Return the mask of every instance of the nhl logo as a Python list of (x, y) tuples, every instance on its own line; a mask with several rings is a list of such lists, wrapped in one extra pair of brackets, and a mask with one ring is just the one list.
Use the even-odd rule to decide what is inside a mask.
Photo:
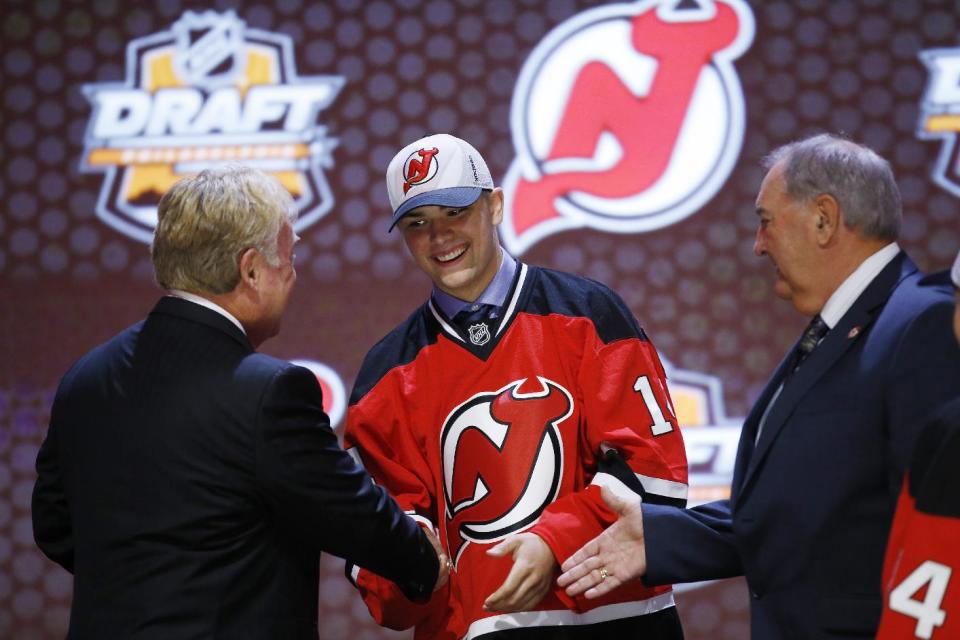
[(246, 72), (247, 60), (244, 55), (244, 37), (245, 23), (237, 17), (234, 11), (230, 10), (223, 15), (208, 11), (202, 14), (187, 11), (171, 29), (174, 39), (173, 66), (179, 77), (189, 85), (212, 87), (227, 86), (240, 80)]
[(481, 346), (490, 341), (490, 335), (488, 327), (486, 323), (480, 323), (478, 324), (472, 325), (468, 328), (471, 343), (477, 346)]
[(346, 81), (343, 76), (300, 76), (296, 69), (291, 36), (250, 28), (231, 9), (224, 13), (187, 11), (167, 30), (137, 38), (127, 45), (126, 81), (85, 84), (82, 89), (93, 108), (85, 136), (81, 171), (105, 174), (96, 208), (99, 219), (119, 232), (146, 243), (152, 242), (159, 199), (180, 177), (212, 167), (236, 163), (257, 167), (275, 176), (290, 193), (300, 214), (293, 228), (298, 233), (331, 211), (334, 197), (323, 170), (334, 165), (332, 153), (338, 142), (317, 119), (321, 111), (330, 105)]

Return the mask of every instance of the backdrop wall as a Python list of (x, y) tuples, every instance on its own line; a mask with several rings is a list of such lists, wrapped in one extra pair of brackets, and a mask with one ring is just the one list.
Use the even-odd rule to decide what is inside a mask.
[[(890, 159), (902, 190), (905, 216), (901, 243), (924, 269), (946, 268), (960, 246), (960, 181), (955, 143), (960, 126), (960, 9), (955, 0), (837, 0), (598, 3), (583, 0), (225, 1), (200, 3), (160, 0), (149, 7), (108, 0), (5, 0), (0, 7), (0, 282), (0, 638), (63, 638), (69, 618), (71, 577), (43, 557), (33, 545), (29, 508), (34, 462), (58, 379), (77, 357), (148, 312), (161, 292), (153, 282), (148, 247), (157, 197), (178, 175), (221, 160), (254, 163), (276, 173), (295, 194), (300, 210), (297, 287), (280, 336), (264, 345), (266, 353), (311, 364), (326, 388), (330, 413), (337, 420), (365, 351), (427, 296), (430, 284), (407, 257), (399, 233), (387, 234), (389, 207), (382, 178), (389, 159), (403, 145), (427, 133), (451, 132), (472, 142), (484, 155), (511, 206), (503, 237), (521, 260), (590, 276), (621, 293), (670, 365), (672, 390), (688, 444), (695, 501), (725, 495), (740, 421), (766, 379), (806, 321), (772, 294), (772, 267), (752, 253), (761, 156), (780, 144), (819, 131), (843, 132)], [(686, 589), (677, 599), (689, 638), (747, 638), (747, 595), (741, 580)], [(321, 637), (362, 639), (399, 636), (377, 629), (342, 574), (341, 559), (323, 558)]]

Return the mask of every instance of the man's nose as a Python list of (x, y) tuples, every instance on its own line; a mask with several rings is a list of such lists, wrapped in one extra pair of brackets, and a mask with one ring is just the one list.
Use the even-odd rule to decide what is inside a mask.
[(431, 222), (430, 227), (430, 234), (431, 240), (441, 240), (445, 238), (449, 235), (452, 225), (450, 221), (444, 218), (440, 218)]
[(762, 233), (762, 229), (758, 229), (756, 233), (753, 248), (754, 254), (759, 257), (761, 257), (766, 253), (765, 244)]

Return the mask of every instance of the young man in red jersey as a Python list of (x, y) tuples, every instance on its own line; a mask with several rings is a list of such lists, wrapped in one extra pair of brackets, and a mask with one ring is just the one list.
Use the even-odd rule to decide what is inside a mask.
[(600, 498), (600, 486), (643, 497), (644, 501), (684, 505), (687, 493), (687, 467), (681, 434), (669, 400), (665, 376), (658, 354), (623, 301), (604, 285), (576, 276), (520, 263), (502, 249), (496, 232), (503, 216), (503, 197), (477, 149), (452, 135), (438, 134), (416, 141), (399, 152), (387, 168), (387, 183), (394, 219), (416, 264), (434, 282), (432, 296), (369, 352), (350, 399), (345, 440), (374, 478), (426, 527), (436, 530), (455, 566), (448, 585), (423, 606), (410, 602), (392, 584), (365, 570), (350, 571), (376, 621), (391, 628), (416, 628), (415, 638), (586, 638), (607, 637), (682, 638), (670, 587), (647, 588), (639, 582), (599, 601), (568, 597), (554, 582), (560, 562), (616, 519)]

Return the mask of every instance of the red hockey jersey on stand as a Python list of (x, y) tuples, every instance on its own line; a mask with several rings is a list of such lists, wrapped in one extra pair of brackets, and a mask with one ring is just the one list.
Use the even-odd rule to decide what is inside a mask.
[(647, 588), (637, 581), (597, 600), (572, 599), (556, 586), (532, 613), (492, 614), (483, 610), (483, 601), (504, 582), (513, 559), (486, 556), (487, 548), (508, 536), (526, 530), (542, 536), (560, 563), (616, 519), (600, 498), (600, 485), (631, 492), (645, 500), (684, 505), (687, 492), (687, 468), (682, 438), (669, 400), (663, 368), (655, 350), (621, 299), (602, 284), (558, 272), (520, 264), (501, 316), (494, 321), (458, 328), (429, 301), (370, 351), (362, 367), (349, 405), (345, 441), (379, 484), (387, 488), (404, 509), (439, 532), (439, 538), (456, 564), (448, 586), (421, 607), (408, 602), (391, 583), (363, 570), (351, 574), (376, 620), (393, 628), (417, 627), (416, 638), (477, 638), (514, 628), (599, 625), (596, 630), (613, 630), (613, 620), (637, 621), (629, 629), (642, 629), (644, 617), (674, 606), (670, 588)]
[(884, 607), (877, 640), (923, 639), (928, 640), (948, 640), (960, 637), (960, 398), (943, 407), (920, 435), (897, 506), (884, 566)]

